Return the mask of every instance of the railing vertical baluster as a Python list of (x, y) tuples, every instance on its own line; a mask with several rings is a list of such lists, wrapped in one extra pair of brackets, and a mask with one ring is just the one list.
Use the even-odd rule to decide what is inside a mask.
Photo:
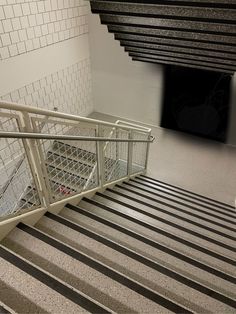
[[(47, 187), (46, 187), (44, 178), (40, 163), (40, 156), (37, 149), (37, 145), (36, 140), (32, 139), (22, 139), (25, 147), (26, 154), (29, 164), (31, 170), (32, 176), (34, 179), (37, 191), (42, 205), (46, 207), (50, 205), (50, 200)], [(22, 112), (20, 116), (21, 126), (19, 127), (24, 129), (20, 131), (29, 132), (34, 132), (31, 121), (30, 116), (27, 112)]]
[[(130, 142), (128, 144), (128, 177), (129, 179), (132, 173), (132, 168), (133, 152), (133, 144), (134, 143)], [(133, 137), (133, 131), (129, 131), (128, 139), (131, 139), (132, 141)]]
[[(146, 175), (148, 162), (150, 147), (150, 143), (147, 143), (146, 152), (145, 168), (145, 173)], [(152, 139), (151, 138), (151, 130), (148, 135), (148, 140)]]
[[(97, 158), (98, 172), (99, 186), (102, 187), (104, 186), (105, 180), (105, 170), (104, 157), (105, 159), (104, 152), (104, 148), (105, 142), (100, 141), (98, 142), (97, 143)], [(101, 125), (98, 125), (97, 128), (97, 133), (99, 137), (103, 137), (103, 130)]]

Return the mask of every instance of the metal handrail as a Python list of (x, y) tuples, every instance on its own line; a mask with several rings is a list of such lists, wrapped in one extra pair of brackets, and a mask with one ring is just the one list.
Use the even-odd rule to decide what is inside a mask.
[[(16, 103), (10, 102), (6, 102), (0, 101), (0, 108), (5, 109), (36, 114), (54, 117), (71, 120), (93, 124), (101, 125), (111, 127), (116, 127), (117, 129), (117, 124), (89, 118), (82, 117), (70, 114), (63, 113), (45, 109), (43, 109), (31, 106), (28, 106)], [(145, 133), (151, 132), (151, 129), (146, 129), (146, 130), (142, 127), (127, 126), (120, 124), (119, 125), (120, 129), (137, 131)]]
[(132, 139), (110, 138), (106, 137), (96, 137), (80, 136), (60, 135), (54, 135), (38, 133), (20, 132), (0, 132), (0, 138), (10, 138), (31, 139), (37, 139), (58, 140), (69, 140), (74, 141), (72, 140), (84, 141), (113, 142), (135, 142), (152, 143), (155, 139), (154, 137), (150, 135), (150, 139), (146, 140)]
[[(87, 195), (93, 191), (98, 191), (119, 182), (122, 182), (138, 174), (144, 173), (147, 169), (148, 152), (151, 144), (155, 139), (151, 134), (151, 129), (128, 122), (119, 120), (113, 123), (78, 116), (9, 102), (0, 101), (0, 117), (5, 118), (4, 122), (6, 126), (2, 126), (2, 130), (0, 130), (0, 139), (6, 139), (7, 153), (11, 153), (9, 147), (13, 142), (13, 150), (18, 151), (19, 148), (24, 151), (26, 158), (26, 165), (22, 174), (27, 176), (27, 182), (33, 182), (37, 204), (43, 208), (50, 208), (59, 206), (70, 200), (79, 200), (82, 196)], [(56, 143), (50, 143), (50, 140), (55, 141), (72, 141), (77, 142), (79, 151), (76, 151), (77, 147), (70, 148), (70, 144), (62, 143), (69, 146), (69, 148), (63, 146), (61, 153), (65, 152), (69, 153), (68, 162), (60, 159), (59, 161), (63, 168), (59, 168), (51, 173), (51, 171), (47, 166), (48, 153), (50, 149), (58, 149)], [(70, 155), (74, 155), (75, 152), (80, 164), (78, 168), (81, 173), (82, 180), (75, 180), (73, 174), (67, 178), (63, 172), (69, 164), (73, 167), (70, 160)], [(3, 192), (7, 189), (11, 192), (7, 195), (10, 197), (13, 190), (8, 188), (15, 184), (14, 178), (21, 165), (19, 162), (14, 171), (4, 187)], [(64, 196), (64, 183), (66, 188), (68, 179), (72, 186), (76, 181), (78, 184), (78, 189), (74, 190), (76, 194), (71, 195), (66, 192)], [(19, 206), (19, 210), (25, 207), (17, 201), (21, 200), (21, 195), (16, 194), (17, 198), (14, 196), (15, 205)], [(24, 193), (33, 197), (24, 185), (19, 182), (19, 188), (24, 187)], [(58, 183), (52, 180), (52, 176), (57, 176)], [(58, 186), (62, 189), (61, 194), (57, 195)], [(48, 130), (42, 133), (45, 125)], [(5, 172), (9, 178), (9, 173), (6, 168)], [(19, 139), (21, 143), (17, 140), (13, 141), (7, 139)], [(86, 177), (82, 178), (84, 170)], [(126, 143), (126, 145), (121, 145), (118, 143)], [(15, 207), (9, 209), (15, 211)], [(30, 208), (35, 209), (34, 205)]]

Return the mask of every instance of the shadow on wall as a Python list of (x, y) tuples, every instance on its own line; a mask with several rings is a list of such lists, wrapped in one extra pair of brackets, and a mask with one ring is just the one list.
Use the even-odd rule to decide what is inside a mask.
[(230, 104), (231, 104), (230, 118), (229, 123), (229, 127), (227, 144), (235, 145), (236, 147), (236, 73), (235, 73), (232, 79), (231, 98)]

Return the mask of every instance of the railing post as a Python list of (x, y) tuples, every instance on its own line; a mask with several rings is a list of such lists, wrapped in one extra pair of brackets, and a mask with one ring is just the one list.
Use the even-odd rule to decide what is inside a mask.
[[(132, 173), (132, 168), (133, 152), (133, 142), (128, 142), (128, 177), (129, 179)], [(134, 139), (133, 138), (133, 131), (129, 131), (128, 138), (130, 140)]]
[[(97, 141), (96, 143), (97, 149), (97, 156), (98, 174), (99, 186), (102, 187), (104, 186), (105, 180), (105, 174), (104, 159), (105, 157), (104, 152), (105, 142), (101, 141)], [(97, 127), (97, 133), (98, 137), (103, 137), (103, 132), (102, 127), (103, 126), (99, 125)]]
[[(50, 198), (48, 192), (48, 190), (45, 183), (45, 179), (41, 168), (40, 156), (37, 149), (37, 144), (36, 140), (32, 139), (22, 139), (25, 148), (26, 154), (31, 171), (32, 175), (34, 179), (38, 194), (39, 194), (40, 201), (42, 205), (48, 207), (50, 204)], [(34, 132), (34, 130), (31, 123), (31, 119), (28, 113), (26, 112), (21, 112), (20, 119), (20, 131), (23, 132)]]
[[(150, 147), (150, 142), (147, 143), (146, 153), (145, 168), (145, 173), (146, 175), (148, 162)], [(148, 134), (148, 140), (152, 139), (151, 138), (151, 130)]]

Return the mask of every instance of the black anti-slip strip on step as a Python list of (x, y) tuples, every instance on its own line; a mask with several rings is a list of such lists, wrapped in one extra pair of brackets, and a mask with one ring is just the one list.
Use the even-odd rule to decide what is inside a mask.
[[(134, 188), (161, 198), (163, 199), (171, 202), (188, 208), (201, 213), (209, 215), (213, 217), (227, 222), (233, 224), (233, 221), (214, 214), (210, 213), (206, 211), (190, 205), (171, 198), (167, 196), (151, 191), (145, 188), (145, 186), (139, 186), (141, 185), (138, 181), (131, 180), (135, 183), (140, 184), (140, 185), (131, 184), (134, 183), (132, 182), (128, 182), (130, 183), (124, 182), (125, 186), (126, 185)], [(163, 202), (148, 196), (149, 195), (145, 195), (145, 197), (160, 204), (165, 205), (178, 211), (203, 220), (221, 227), (231, 231), (236, 232), (236, 229), (227, 225), (225, 225), (205, 217), (198, 215), (193, 212), (185, 210), (181, 208), (179, 208), (168, 203)]]
[[(235, 216), (230, 214), (229, 214), (228, 210), (224, 211), (219, 210), (217, 205), (215, 205), (193, 197), (190, 195), (186, 195), (188, 194), (181, 193), (170, 188), (167, 188), (160, 185), (157, 185), (147, 180), (144, 180), (139, 177), (134, 178), (136, 179), (131, 179), (131, 181), (139, 184), (143, 186), (159, 192), (165, 194), (166, 194), (193, 204), (198, 205), (204, 208), (210, 210), (203, 212), (214, 217), (219, 218), (227, 222), (233, 223), (232, 222), (232, 220), (216, 215), (214, 215), (214, 213), (218, 213), (225, 216), (235, 219), (236, 219), (236, 213), (235, 211)], [(203, 202), (201, 203), (194, 201), (194, 199), (198, 199), (196, 200)], [(190, 198), (188, 198), (182, 197), (181, 195), (185, 195)], [(211, 204), (212, 207), (210, 207), (205, 204)], [(175, 192), (176, 194), (172, 193), (170, 192)], [(213, 214), (209, 212), (209, 211), (213, 212)]]
[(192, 313), (192, 312), (181, 306), (162, 296), (150, 289), (140, 284), (126, 276), (96, 260), (66, 245), (50, 236), (49, 236), (35, 228), (29, 226), (22, 223), (16, 226), (25, 232), (50, 245), (84, 264), (94, 269), (102, 274), (123, 285), (139, 294), (152, 301), (160, 305), (173, 312), (178, 313)]
[(0, 314), (11, 314), (7, 309), (0, 305)]
[[(234, 252), (236, 252), (236, 248), (229, 245), (225, 243), (209, 237), (200, 233), (182, 226), (177, 223), (172, 222), (166, 219), (161, 218), (161, 217), (148, 212), (139, 208), (123, 202), (121, 203), (119, 200), (119, 204), (123, 205), (132, 209), (135, 211), (160, 222), (160, 221), (170, 226), (178, 229), (190, 234), (199, 238), (215, 244), (219, 246)], [(187, 222), (197, 226), (200, 227), (205, 230), (206, 229), (211, 231), (211, 228), (208, 227), (191, 221), (191, 220), (187, 219), (175, 214), (170, 214), (169, 212), (148, 203), (142, 201), (134, 197), (127, 195), (116, 190), (112, 190), (108, 188), (107, 191), (111, 192), (118, 195), (126, 198), (133, 201), (159, 211)], [(108, 199), (110, 197), (106, 194), (100, 194), (99, 192), (96, 194), (104, 197)], [(218, 232), (214, 229), (212, 229), (215, 234), (220, 234), (222, 237), (221, 232)], [(124, 190), (129, 191), (131, 191), (136, 194), (139, 195), (139, 193), (136, 193), (131, 190), (124, 188)], [(113, 201), (112, 197), (109, 199), (111, 200)], [(228, 238), (230, 237), (226, 236), (224, 237)]]
[[(0, 256), (18, 268), (22, 270), (33, 277), (73, 302), (88, 311), (95, 314), (98, 313), (111, 313), (101, 306), (93, 302), (77, 292), (57, 280), (38, 268), (35, 267), (20, 257), (16, 255), (11, 251), (5, 248), (4, 246), (0, 245)], [(18, 226), (19, 228), (24, 229), (25, 224), (24, 226), (21, 222)]]
[[(234, 209), (236, 209), (233, 206), (208, 197), (193, 192), (168, 183), (158, 180), (148, 176), (142, 175), (141, 174), (140, 178), (144, 178), (153, 181), (158, 185), (158, 184), (162, 184), (161, 186), (165, 185), (168, 189), (168, 187), (172, 187), (181, 191), (186, 192), (193, 195), (197, 196), (201, 198), (215, 203), (220, 205), (225, 206), (225, 207), (220, 207), (220, 208), (228, 210), (225, 208), (226, 207), (231, 208)], [(236, 210), (232, 211), (231, 212), (235, 214), (236, 212)], [(211, 204), (213, 203), (208, 203)]]
[[(119, 224), (106, 219), (96, 214), (89, 212), (82, 208), (77, 206), (76, 207), (69, 204), (66, 207), (88, 217), (119, 231), (144, 243), (150, 246), (162, 251), (186, 262), (210, 273), (225, 280), (236, 283), (236, 277), (231, 276), (199, 261), (185, 255), (161, 244), (151, 239), (123, 226)], [(144, 227), (159, 233), (183, 244), (191, 247), (195, 249), (232, 265), (236, 267), (236, 261), (230, 259), (215, 252), (209, 250), (187, 240), (185, 240), (177, 236), (171, 234), (163, 230), (139, 220), (96, 201), (90, 199), (84, 198), (83, 200), (91, 204), (99, 207), (109, 212), (133, 222)]]
[(189, 278), (175, 272), (168, 268), (161, 265), (153, 260), (146, 257), (140, 254), (136, 253), (136, 252), (121, 245), (114, 241), (107, 238), (76, 223), (70, 221), (60, 216), (47, 212), (45, 215), (49, 218), (72, 229), (105, 245), (116, 251), (129, 257), (173, 279), (187, 286), (207, 295), (211, 297), (232, 307), (236, 307), (236, 301), (235, 301), (219, 292), (213, 290), (208, 287)]

